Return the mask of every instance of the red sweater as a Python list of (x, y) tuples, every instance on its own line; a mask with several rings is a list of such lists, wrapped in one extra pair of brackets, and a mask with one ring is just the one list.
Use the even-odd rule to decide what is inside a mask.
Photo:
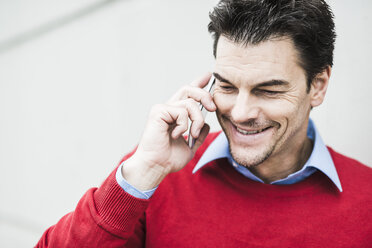
[(99, 188), (92, 188), (80, 200), (74, 212), (68, 214), (45, 232), (36, 247), (175, 247), (179, 248), (186, 247), (318, 247), (372, 247), (372, 169), (329, 149), (337, 170), (343, 189), (342, 194), (324, 174), (317, 172), (303, 181), (292, 185), (269, 185), (253, 181), (240, 174), (224, 159), (212, 161), (193, 175), (192, 170), (204, 151), (218, 134), (214, 133), (209, 136), (190, 163), (181, 171), (167, 176), (150, 200), (141, 200), (127, 194), (116, 182), (114, 170)]

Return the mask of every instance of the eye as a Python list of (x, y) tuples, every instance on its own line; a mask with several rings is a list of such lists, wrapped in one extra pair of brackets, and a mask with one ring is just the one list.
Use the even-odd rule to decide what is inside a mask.
[(262, 92), (264, 92), (266, 94), (271, 94), (272, 95), (277, 94), (280, 92), (267, 90), (262, 90)]
[(258, 89), (257, 88), (256, 93), (259, 95), (274, 96), (279, 94), (283, 92), (277, 91), (268, 90), (262, 89)]
[(219, 86), (222, 90), (227, 91), (232, 91), (236, 88), (235, 87), (229, 84), (220, 84)]
[(219, 87), (225, 90), (230, 90), (234, 88), (231, 86), (221, 86)]

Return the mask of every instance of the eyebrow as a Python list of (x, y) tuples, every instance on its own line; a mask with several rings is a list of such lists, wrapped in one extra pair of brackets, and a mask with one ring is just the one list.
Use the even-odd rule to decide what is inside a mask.
[(218, 79), (219, 81), (227, 83), (232, 84), (230, 81), (224, 78), (220, 75), (217, 73), (214, 72), (212, 73), (214, 77)]
[[(289, 82), (284, 80), (274, 79), (272, 80), (271, 80), (259, 83), (253, 86), (256, 87), (261, 87), (278, 86), (284, 86), (289, 85)], [(233, 85), (235, 85), (232, 83), (227, 79), (223, 77), (217, 73), (214, 72), (213, 75), (216, 78), (220, 81), (223, 82)]]

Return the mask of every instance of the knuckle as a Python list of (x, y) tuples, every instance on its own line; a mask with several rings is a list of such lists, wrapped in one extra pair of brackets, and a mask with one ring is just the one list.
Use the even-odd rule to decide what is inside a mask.
[(188, 116), (188, 112), (185, 108), (181, 108), (180, 111), (180, 115), (182, 115), (182, 117), (187, 117)]
[(190, 89), (190, 86), (186, 85), (182, 86), (178, 92), (182, 95), (187, 95), (187, 91), (188, 93)]
[(184, 85), (184, 87), (183, 85), (181, 89), (184, 91), (189, 91), (192, 87), (189, 85)]
[(168, 112), (167, 109), (166, 105), (164, 104), (156, 104), (152, 106), (150, 110), (149, 117), (154, 118), (155, 118), (160, 115), (165, 114), (163, 113)]
[(204, 94), (203, 92), (203, 98), (206, 100), (211, 100), (212, 99), (212, 95), (207, 91), (203, 90)]
[(195, 106), (196, 102), (194, 99), (190, 98), (189, 98), (185, 100), (185, 104), (188, 106), (192, 106), (190, 107)]

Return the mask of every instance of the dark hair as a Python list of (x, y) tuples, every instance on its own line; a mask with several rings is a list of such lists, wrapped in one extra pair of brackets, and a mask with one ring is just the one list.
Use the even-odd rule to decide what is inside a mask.
[(221, 0), (209, 15), (211, 20), (207, 28), (214, 38), (213, 53), (216, 57), (216, 50), (219, 37), (222, 35), (231, 40), (238, 43), (249, 44), (256, 44), (273, 38), (282, 37), (288, 37), (292, 39), (299, 55), (299, 62), (306, 73), (308, 91), (314, 77), (328, 67), (333, 65), (333, 53), (336, 34), (333, 19), (333, 14), (325, 1), (321, 0)]

